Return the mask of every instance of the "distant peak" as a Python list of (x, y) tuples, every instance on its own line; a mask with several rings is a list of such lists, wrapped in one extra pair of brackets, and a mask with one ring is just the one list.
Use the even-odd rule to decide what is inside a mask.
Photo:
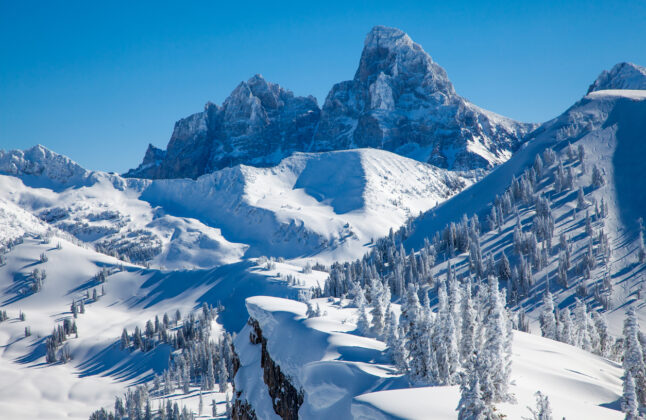
[(382, 73), (386, 76), (408, 80), (415, 80), (419, 84), (429, 87), (431, 91), (438, 91), (448, 95), (456, 94), (446, 74), (445, 70), (433, 61), (431, 57), (420, 45), (416, 43), (402, 30), (384, 26), (374, 26), (366, 37), (359, 65), (354, 79), (363, 82), (373, 83)]
[(629, 62), (622, 62), (615, 65), (610, 71), (604, 70), (589, 88), (587, 93), (603, 90), (617, 89), (621, 90), (625, 89), (642, 90), (646, 89), (646, 68)]
[(365, 38), (364, 47), (368, 48), (371, 47), (388, 47), (393, 46), (398, 42), (408, 45), (412, 45), (413, 43), (410, 37), (402, 30), (395, 28), (383, 26), (374, 26)]

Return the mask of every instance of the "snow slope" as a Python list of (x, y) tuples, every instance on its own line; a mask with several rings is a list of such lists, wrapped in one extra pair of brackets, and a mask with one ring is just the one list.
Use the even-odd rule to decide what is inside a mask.
[[(114, 397), (123, 394), (128, 386), (150, 379), (152, 375), (161, 373), (168, 365), (169, 347), (163, 345), (150, 352), (119, 350), (119, 338), (123, 329), (143, 328), (145, 322), (165, 313), (172, 315), (178, 310), (185, 315), (201, 307), (203, 302), (224, 307), (212, 329), (212, 335), (225, 328), (229, 331), (240, 331), (248, 316), (243, 300), (254, 294), (296, 297), (298, 290), (322, 284), (327, 274), (316, 270), (305, 274), (299, 266), (276, 262), (268, 268), (249, 261), (206, 270), (181, 270), (163, 271), (138, 267), (78, 245), (50, 231), (48, 239), (29, 235), (20, 238), (8, 253), (3, 253), (4, 264), (0, 264), (0, 307), (7, 312), (9, 319), (0, 323), (0, 373), (5, 380), (0, 385), (0, 417), (15, 419), (87, 419), (90, 413), (102, 407), (109, 408), (114, 405)], [(55, 326), (72, 317), (70, 306), (73, 300), (85, 302), (85, 312), (77, 317), (78, 337), (71, 335), (65, 342), (71, 353), (72, 360), (65, 364), (45, 364), (45, 340)], [(171, 399), (198, 410), (198, 392), (195, 388), (188, 396), (178, 391)], [(35, 293), (31, 289), (34, 268), (47, 273), (41, 290)], [(216, 398), (220, 413), (224, 412), (224, 393), (208, 391), (203, 394), (206, 404)], [(105, 283), (99, 283), (95, 277), (104, 268), (109, 274)], [(95, 289), (99, 298), (95, 301), (86, 295), (92, 296)], [(25, 337), (25, 327), (31, 328), (31, 336)], [(40, 262), (43, 253), (47, 256), (47, 262)], [(19, 312), (25, 313), (25, 321), (20, 320)]]
[[(387, 419), (410, 418), (456, 419), (459, 391), (458, 386), (441, 386), (410, 388), (406, 379), (397, 373), (384, 352), (385, 344), (377, 340), (356, 335), (356, 309), (345, 307), (348, 301), (316, 299), (312, 302), (319, 305), (324, 315), (320, 317), (306, 318), (306, 304), (283, 299), (259, 296), (247, 299), (249, 315), (260, 323), (270, 356), (290, 378), (293, 385), (304, 390), (305, 398), (299, 412), (299, 418), (348, 418), (348, 412), (355, 418)], [(515, 331), (513, 345), (511, 390), (518, 402), (502, 404), (497, 408), (513, 420), (531, 415), (526, 406), (534, 407), (534, 393), (541, 389), (549, 398), (555, 418), (582, 419), (623, 419), (617, 403), (621, 393), (621, 367), (615, 363), (562, 343)], [(259, 418), (274, 418), (266, 387), (258, 373), (260, 369), (251, 355), (260, 350), (249, 341), (250, 326), (246, 326), (235, 340), (237, 351), (250, 357), (241, 357), (241, 367), (236, 377), (236, 391), (242, 391), (242, 397), (252, 399)], [(254, 401), (265, 401), (257, 406)]]
[(226, 237), (235, 242), (247, 244), (251, 247), (246, 255), (253, 257), (261, 255), (282, 256), (287, 258), (308, 257), (327, 262), (339, 259), (348, 259), (361, 255), (372, 238), (385, 235), (390, 228), (402, 225), (406, 219), (436, 205), (471, 183), (471, 179), (384, 151), (368, 149), (355, 150), (314, 154), (296, 153), (273, 168), (258, 168), (241, 165), (202, 176), (196, 180), (155, 180), (144, 189), (141, 198), (174, 214), (198, 219), (220, 228)]
[[(398, 228), (407, 219), (440, 203), (474, 181), (477, 173), (463, 174), (453, 173), (384, 151), (363, 149), (319, 154), (294, 154), (273, 168), (257, 168), (240, 165), (203, 176), (196, 180), (148, 180), (126, 179), (114, 174), (85, 171), (73, 162), (38, 145), (25, 152), (19, 151), (5, 152), (0, 158), (0, 199), (13, 209), (19, 208), (95, 247), (99, 250), (138, 262), (173, 269), (207, 268), (237, 262), (243, 258), (263, 255), (316, 258), (325, 261), (358, 257), (372, 239), (386, 234), (390, 228)], [(0, 223), (11, 224), (14, 217), (4, 216)]]
[[(584, 231), (585, 210), (574, 212), (576, 205), (576, 190), (583, 187), (589, 211), (594, 212), (594, 203), (600, 204), (602, 200), (608, 205), (608, 213), (603, 221), (594, 223), (595, 232), (603, 228), (609, 238), (612, 251), (609, 264), (609, 274), (614, 286), (612, 301), (613, 310), (607, 314), (613, 334), (620, 334), (623, 317), (627, 307), (635, 304), (642, 320), (646, 315), (639, 301), (639, 292), (646, 282), (646, 273), (642, 264), (636, 264), (638, 244), (638, 217), (646, 218), (646, 168), (642, 157), (646, 155), (643, 137), (646, 133), (646, 90), (605, 90), (590, 93), (559, 117), (545, 124), (535, 132), (523, 148), (483, 179), (413, 222), (411, 235), (403, 242), (407, 249), (420, 249), (425, 238), (429, 238), (462, 215), (477, 215), (484, 224), (495, 195), (502, 195), (509, 186), (513, 175), (518, 177), (533, 164), (535, 157), (550, 146), (564, 159), (569, 143), (575, 149), (582, 145), (586, 153), (584, 168), (580, 165), (573, 167), (576, 182), (569, 194), (556, 194), (550, 182), (542, 182), (536, 193), (550, 198), (556, 226), (556, 240), (561, 232), (567, 234), (577, 263), (589, 243)], [(483, 255), (492, 254), (497, 261), (503, 249), (508, 257), (514, 254), (511, 234), (515, 225), (515, 217), (508, 217), (500, 232), (485, 232), (481, 237)], [(536, 283), (532, 290), (542, 293), (548, 277), (555, 283), (558, 254), (550, 256), (547, 266), (534, 275)], [(556, 294), (555, 299), (561, 307), (573, 304), (579, 278), (575, 278), (573, 286)], [(591, 175), (593, 164), (604, 174), (605, 185), (599, 188), (591, 188)], [(587, 285), (589, 290), (602, 280), (604, 272), (599, 263)], [(540, 301), (528, 300), (525, 308), (535, 320), (539, 314)], [(519, 214), (526, 232), (535, 209), (531, 206)], [(462, 274), (466, 274), (466, 255), (458, 255), (452, 262)], [(437, 266), (435, 275), (444, 272), (444, 266)], [(483, 232), (489, 231), (485, 224)]]

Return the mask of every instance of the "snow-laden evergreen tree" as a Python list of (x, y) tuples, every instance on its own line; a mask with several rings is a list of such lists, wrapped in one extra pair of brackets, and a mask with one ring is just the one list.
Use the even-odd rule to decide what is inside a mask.
[(458, 420), (495, 420), (501, 418), (495, 414), (491, 407), (486, 404), (482, 397), (481, 387), (477, 373), (473, 370), (468, 377), (463, 382), (460, 388), (461, 390), (461, 397), (458, 406)]
[(432, 330), (431, 341), (432, 350), (431, 359), (431, 370), (435, 382), (442, 384), (452, 384), (456, 382), (457, 378), (457, 374), (460, 367), (460, 361), (454, 316), (449, 305), (446, 289), (446, 286), (443, 281), (438, 288), (438, 298), (437, 317)]
[(532, 418), (527, 420), (553, 420), (552, 413), (548, 397), (540, 391), (535, 392), (536, 400), (536, 409), (528, 408), (532, 414)]
[(499, 402), (509, 400), (510, 396), (508, 389), (511, 371), (511, 354), (512, 332), (505, 305), (505, 297), (498, 289), (498, 280), (494, 277), (490, 277), (487, 290), (484, 294), (484, 300), (482, 304), (482, 325), (484, 333), (482, 346), (479, 352), (479, 358), (478, 368), (482, 371), (479, 373), (484, 401)]
[(543, 308), (542, 312), (540, 316), (540, 324), (542, 336), (554, 340), (557, 338), (557, 330), (556, 319), (554, 313), (554, 304), (552, 294), (547, 290), (546, 290), (543, 297)]
[(358, 311), (357, 329), (361, 335), (368, 336), (370, 333), (370, 323), (368, 319), (365, 301), (361, 301)]
[(626, 371), (623, 380), (623, 393), (621, 401), (621, 406), (622, 410), (625, 414), (625, 420), (641, 420), (642, 418), (639, 414), (638, 405), (639, 407), (635, 381), (630, 371)]
[(498, 275), (501, 280), (506, 281), (510, 279), (511, 277), (511, 268), (510, 263), (504, 251), (502, 253), (501, 259), (499, 260), (498, 269)]
[(474, 355), (476, 347), (476, 339), (475, 335), (478, 327), (477, 323), (476, 312), (473, 301), (471, 287), (471, 282), (467, 280), (461, 303), (461, 328), (459, 352), (461, 364), (468, 369), (467, 363), (469, 363)]
[(599, 340), (597, 351), (598, 354), (604, 357), (610, 357), (612, 349), (614, 345), (614, 338), (610, 334), (608, 330), (608, 325), (605, 316), (602, 314), (600, 314), (595, 311), (592, 315), (594, 324), (595, 325)]
[[(378, 338), (382, 338), (386, 327), (385, 322), (385, 316), (384, 312), (386, 303), (389, 303), (390, 297), (384, 296), (384, 290), (375, 288), (373, 294), (374, 292), (373, 301), (373, 308), (371, 312), (372, 318), (371, 331), (374, 336)], [(379, 283), (376, 280), (372, 283)], [(388, 302), (386, 302), (385, 298), (388, 298)]]
[(579, 212), (587, 207), (587, 202), (586, 202), (584, 193), (582, 188), (580, 187), (577, 194), (577, 203), (576, 208)]
[(364, 291), (359, 282), (355, 282), (352, 290), (353, 298), (352, 302), (352, 306), (358, 308), (362, 306), (362, 305), (365, 306), (366, 302)]
[(625, 372), (630, 374), (634, 381), (636, 386), (638, 403), (642, 405), (646, 403), (646, 367), (644, 361), (644, 354), (642, 346), (639, 340), (639, 327), (634, 307), (631, 307), (628, 311), (624, 323), (623, 333), (624, 335), (624, 342), (623, 365)]
[(574, 325), (575, 336), (575, 342), (577, 346), (587, 351), (592, 351), (592, 339), (590, 335), (588, 312), (587, 311), (586, 304), (578, 298), (576, 298)]
[(409, 284), (409, 289), (407, 293), (407, 302), (406, 321), (408, 325), (408, 330), (405, 337), (405, 344), (408, 355), (408, 360), (409, 374), (412, 381), (419, 384), (428, 384), (430, 381), (430, 358), (428, 341), (430, 338), (428, 334), (425, 316), (417, 296), (417, 288), (413, 284)]
[(594, 164), (592, 170), (592, 184), (595, 188), (599, 188), (605, 184), (605, 181), (603, 175), (601, 171), (597, 166), (598, 165)]

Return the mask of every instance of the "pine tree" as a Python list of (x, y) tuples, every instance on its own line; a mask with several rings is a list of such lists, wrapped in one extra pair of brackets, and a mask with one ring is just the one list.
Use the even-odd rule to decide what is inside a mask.
[(605, 181), (602, 173), (599, 169), (596, 164), (594, 164), (592, 170), (592, 184), (595, 188), (599, 188), (605, 184)]
[(477, 326), (476, 312), (471, 294), (471, 283), (467, 282), (461, 304), (461, 315), (462, 321), (460, 339), (460, 360), (463, 366), (470, 362), (475, 352), (475, 337)]
[(561, 323), (562, 327), (559, 333), (559, 340), (567, 344), (574, 344), (573, 333), (573, 323), (571, 317), (570, 309), (566, 307), (561, 312)]
[(580, 187), (578, 191), (577, 198), (577, 202), (576, 209), (579, 211), (584, 209), (587, 207), (587, 203), (585, 200), (583, 189)]
[(372, 316), (372, 321), (371, 330), (373, 335), (378, 338), (381, 338), (384, 334), (385, 327), (384, 320), (383, 304), (381, 300), (382, 295), (380, 292), (373, 301), (374, 306), (371, 312)]
[(357, 313), (358, 311), (357, 329), (359, 333), (364, 336), (368, 336), (370, 333), (370, 323), (368, 319), (365, 303), (362, 302), (359, 307)]
[(503, 294), (498, 291), (498, 282), (494, 277), (490, 277), (488, 289), (484, 296), (482, 317), (484, 331), (482, 348), (480, 350), (479, 358), (481, 357), (480, 367), (481, 371), (479, 375), (484, 399), (486, 401), (497, 402), (509, 400), (508, 388), (511, 370), (511, 349), (512, 335), (510, 325), (505, 307), (505, 299)]
[(555, 340), (557, 335), (556, 326), (556, 321), (554, 313), (554, 304), (552, 296), (548, 289), (543, 296), (543, 310), (540, 317), (540, 324), (541, 328), (542, 336), (550, 339)]
[(399, 334), (399, 323), (395, 314), (390, 311), (387, 339), (387, 344), (389, 349), (389, 353), (398, 371), (404, 373), (408, 371), (407, 357), (406, 352), (402, 338)]
[(624, 324), (624, 343), (623, 366), (625, 371), (631, 375), (635, 383), (637, 391), (637, 398), (638, 404), (646, 404), (646, 367), (644, 361), (643, 349), (639, 340), (639, 327), (634, 307), (631, 307), (628, 311)]
[(588, 317), (586, 305), (580, 299), (576, 298), (575, 313), (575, 338), (577, 346), (587, 351), (592, 351), (592, 343), (591, 338), (589, 333), (588, 322), (589, 322)]
[(461, 387), (461, 396), (458, 407), (458, 420), (494, 420), (499, 418), (490, 407), (488, 407), (482, 397), (481, 388), (477, 373), (472, 371), (467, 384), (467, 380)]
[(221, 357), (219, 361), (218, 372), (218, 378), (219, 388), (220, 392), (226, 392), (227, 388), (227, 384), (229, 380), (229, 374), (225, 363), (224, 358)]
[(120, 343), (120, 347), (122, 351), (123, 350), (129, 347), (130, 344), (128, 334), (126, 328), (124, 328), (122, 332)]
[(626, 414), (625, 419), (628, 420), (640, 420), (641, 418), (639, 414), (638, 407), (637, 395), (636, 390), (636, 385), (634, 380), (630, 371), (626, 371), (623, 380), (623, 394), (621, 404), (622, 411)]
[(532, 420), (551, 420), (553, 419), (548, 397), (538, 390), (535, 395), (536, 397), (536, 408), (535, 410), (528, 407), (528, 408), (532, 414)]

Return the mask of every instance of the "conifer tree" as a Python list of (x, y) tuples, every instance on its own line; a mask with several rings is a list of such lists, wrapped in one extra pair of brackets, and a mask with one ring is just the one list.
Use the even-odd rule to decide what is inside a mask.
[(628, 311), (624, 324), (624, 344), (623, 365), (625, 372), (630, 374), (634, 381), (636, 387), (638, 404), (646, 404), (646, 367), (644, 361), (643, 349), (639, 340), (639, 328), (634, 307), (631, 307)]
[(555, 340), (557, 335), (556, 325), (556, 321), (554, 313), (554, 304), (552, 296), (548, 289), (543, 296), (543, 310), (540, 317), (540, 324), (541, 328), (542, 336), (550, 339)]
[(637, 397), (636, 388), (635, 382), (630, 371), (626, 371), (623, 380), (623, 393), (621, 402), (621, 406), (622, 410), (625, 414), (625, 420), (640, 420), (641, 418), (639, 414)]

